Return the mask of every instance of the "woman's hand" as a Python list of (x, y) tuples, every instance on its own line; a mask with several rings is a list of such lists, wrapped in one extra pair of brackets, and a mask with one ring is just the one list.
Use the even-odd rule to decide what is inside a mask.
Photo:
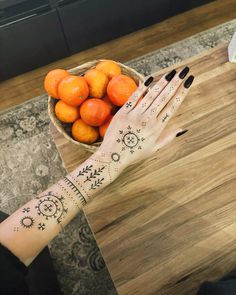
[(193, 76), (185, 78), (190, 69), (187, 67), (177, 74), (173, 71), (149, 88), (148, 87), (153, 80), (152, 76), (142, 85), (136, 91), (114, 117), (108, 129), (103, 142), (98, 151), (89, 158), (76, 169), (54, 185), (30, 201), (14, 213), (0, 224), (0, 243), (11, 250), (22, 262), (28, 265), (53, 237), (55, 237), (64, 226), (77, 214), (79, 210), (91, 200), (97, 192), (113, 181), (127, 166), (150, 156), (160, 148), (176, 136), (176, 132), (164, 135), (163, 131), (170, 119), (183, 101), (193, 81)]
[(193, 81), (193, 76), (186, 77), (189, 71), (189, 67), (186, 67), (178, 73), (174, 70), (167, 75), (162, 77), (157, 83), (153, 83), (153, 77), (149, 77), (133, 94), (127, 102), (117, 113), (112, 120), (107, 130), (105, 137), (99, 150), (94, 156), (98, 155), (99, 159), (112, 164), (113, 170), (119, 173), (126, 167), (131, 164), (149, 157), (162, 147), (173, 139), (182, 129), (166, 134), (163, 132), (168, 122), (173, 116), (185, 98)]

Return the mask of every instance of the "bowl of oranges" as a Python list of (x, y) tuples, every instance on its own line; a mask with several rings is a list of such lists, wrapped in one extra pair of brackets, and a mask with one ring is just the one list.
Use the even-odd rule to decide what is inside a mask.
[(50, 71), (46, 76), (44, 82), (44, 87), (48, 95), (48, 110), (50, 119), (58, 131), (67, 139), (77, 145), (85, 147), (89, 151), (93, 152), (100, 146), (110, 122), (115, 114), (144, 80), (144, 76), (133, 69), (121, 63), (110, 60), (93, 60), (69, 70), (57, 69)]

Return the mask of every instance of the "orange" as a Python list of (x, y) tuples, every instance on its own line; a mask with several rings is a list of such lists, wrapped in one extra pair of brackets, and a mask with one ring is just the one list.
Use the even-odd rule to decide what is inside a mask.
[(97, 128), (88, 125), (81, 119), (79, 119), (75, 121), (72, 126), (72, 135), (74, 139), (80, 142), (88, 144), (91, 144), (97, 141), (99, 137), (99, 133), (97, 129)]
[(113, 77), (121, 74), (121, 67), (114, 61), (110, 60), (106, 60), (98, 63), (95, 68), (100, 71), (104, 73), (108, 78), (109, 80), (113, 78)]
[(105, 123), (99, 127), (99, 133), (102, 138), (104, 138), (105, 134), (107, 129), (110, 124), (111, 121), (113, 117), (112, 114), (107, 121), (105, 122), (107, 123)]
[(110, 108), (108, 104), (102, 100), (97, 98), (92, 98), (87, 100), (81, 105), (80, 109), (80, 113), (81, 117), (86, 124), (93, 126), (99, 126), (103, 124), (108, 118), (111, 112)]
[(51, 96), (55, 98), (59, 98), (58, 93), (58, 86), (62, 79), (69, 75), (69, 72), (65, 70), (61, 69), (57, 69), (50, 71), (46, 76), (44, 80), (44, 87), (46, 92)]
[(87, 82), (89, 86), (89, 95), (92, 97), (102, 98), (105, 94), (107, 85), (109, 80), (108, 81), (108, 77), (105, 74), (101, 72), (96, 69), (91, 69), (87, 71), (84, 77)]
[(67, 104), (61, 100), (59, 100), (56, 104), (55, 109), (55, 113), (57, 118), (61, 121), (67, 123), (71, 123), (78, 119), (80, 116), (79, 112), (79, 108), (77, 107), (72, 106)]
[(114, 114), (118, 111), (118, 107), (113, 104), (112, 103), (107, 95), (103, 97), (102, 100), (106, 102), (109, 106), (112, 114)]
[(133, 92), (137, 89), (137, 85), (133, 79), (125, 75), (120, 75), (113, 77), (110, 81), (107, 87), (107, 93), (112, 103), (118, 106), (122, 106), (129, 98)]
[(79, 105), (88, 97), (89, 93), (89, 89), (87, 84), (84, 78), (78, 76), (70, 75), (66, 77), (60, 82), (60, 83), (58, 87), (58, 93), (60, 98), (66, 103), (73, 106), (77, 106)]

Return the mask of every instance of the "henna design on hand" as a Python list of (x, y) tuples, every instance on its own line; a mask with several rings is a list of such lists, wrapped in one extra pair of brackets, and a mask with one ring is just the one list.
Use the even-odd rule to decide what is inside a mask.
[(121, 135), (121, 137), (117, 139), (117, 142), (123, 144), (122, 149), (123, 152), (127, 148), (129, 149), (131, 154), (133, 154), (135, 149), (135, 148), (140, 149), (142, 148), (140, 143), (146, 139), (144, 137), (140, 137), (141, 129), (132, 130), (132, 126), (128, 125), (127, 130), (123, 131), (124, 130), (120, 130), (119, 132)]
[(131, 102), (127, 102), (126, 104), (126, 108), (128, 108), (132, 107), (132, 103)]
[(166, 114), (162, 119), (163, 124), (169, 116), (166, 112)]

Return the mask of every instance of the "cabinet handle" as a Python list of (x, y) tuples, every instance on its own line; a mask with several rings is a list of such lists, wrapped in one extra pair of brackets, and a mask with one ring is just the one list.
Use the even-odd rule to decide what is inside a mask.
[(17, 23), (21, 21), (26, 19), (31, 18), (37, 15), (38, 14), (31, 14), (33, 15), (26, 16), (21, 18), (14, 21), (12, 21), (8, 23), (1, 25), (0, 24), (0, 28), (8, 26), (12, 24)]

